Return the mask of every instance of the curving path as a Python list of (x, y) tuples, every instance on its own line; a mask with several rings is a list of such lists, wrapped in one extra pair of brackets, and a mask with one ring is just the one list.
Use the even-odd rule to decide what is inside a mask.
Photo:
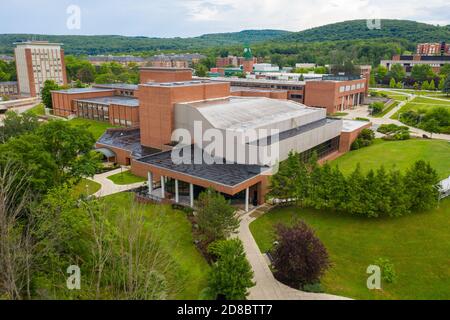
[(96, 175), (92, 178), (89, 178), (89, 180), (99, 183), (101, 185), (101, 189), (92, 196), (99, 197), (103, 197), (114, 194), (134, 189), (142, 186), (146, 184), (146, 182), (142, 182), (126, 185), (118, 185), (108, 179), (108, 177), (128, 170), (128, 168), (124, 167), (115, 170), (100, 174)]
[(257, 209), (241, 216), (241, 224), (238, 232), (238, 236), (243, 243), (247, 258), (251, 265), (254, 272), (254, 281), (256, 284), (250, 291), (248, 299), (253, 300), (351, 300), (349, 298), (326, 294), (308, 293), (291, 288), (281, 283), (275, 279), (270, 269), (265, 257), (260, 251), (250, 231), (249, 227), (250, 223), (257, 219), (256, 212), (259, 210)]

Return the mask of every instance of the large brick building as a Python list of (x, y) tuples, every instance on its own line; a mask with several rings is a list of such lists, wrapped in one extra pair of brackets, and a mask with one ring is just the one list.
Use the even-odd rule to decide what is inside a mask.
[[(322, 160), (332, 159), (348, 151), (351, 144), (362, 129), (370, 125), (366, 122), (344, 121), (340, 119), (327, 118), (325, 108), (312, 108), (280, 97), (250, 96), (237, 96), (232, 94), (230, 82), (193, 79), (192, 73), (185, 69), (143, 68), (139, 86), (135, 87), (131, 95), (123, 96), (123, 88), (113, 86), (53, 92), (55, 113), (68, 114), (114, 123), (117, 116), (122, 127), (108, 130), (97, 142), (97, 149), (110, 159), (124, 165), (130, 165), (134, 174), (148, 178), (148, 189), (144, 197), (152, 201), (184, 203), (192, 206), (197, 195), (206, 188), (212, 187), (234, 201), (242, 203), (245, 209), (264, 202), (268, 184), (268, 177), (272, 172), (274, 164), (286, 159), (290, 151), (295, 150), (307, 158), (315, 151)], [(203, 130), (211, 129), (227, 139), (216, 141), (221, 148), (209, 149), (208, 144), (211, 140), (203, 134), (197, 135), (196, 126), (199, 122)], [(259, 156), (254, 158), (249, 154), (266, 155), (268, 150), (276, 146), (273, 162)], [(181, 154), (184, 161), (177, 163), (173, 158), (174, 152)], [(189, 139), (175, 135), (179, 130), (189, 133)], [(263, 132), (263, 137), (250, 134), (255, 130)], [(232, 134), (231, 145), (227, 134)], [(200, 157), (199, 163), (195, 158), (199, 153)], [(117, 113), (115, 107), (122, 107)]]
[(325, 108), (329, 114), (331, 114), (353, 108), (362, 104), (368, 93), (368, 77), (363, 76), (359, 77), (337, 76), (324, 76), (319, 80), (299, 81), (270, 80), (262, 79), (247, 79), (220, 77), (212, 78), (211, 81), (228, 82), (231, 86), (231, 94), (235, 96), (250, 97), (266, 97), (278, 99), (287, 99), (304, 104), (311, 107)]
[(19, 91), (22, 96), (29, 96), (33, 97), (38, 96), (46, 80), (53, 80), (59, 85), (67, 85), (66, 69), (64, 59), (64, 50), (61, 48), (61, 44), (50, 43), (45, 41), (31, 41), (29, 42), (16, 43), (15, 54)]
[(450, 63), (450, 55), (439, 56), (435, 56), (425, 55), (415, 54), (417, 55), (396, 55), (390, 60), (382, 60), (380, 64), (385, 67), (390, 71), (393, 65), (398, 64), (402, 66), (405, 70), (407, 74), (411, 74), (412, 68), (416, 65), (428, 65), (432, 67), (434, 73), (439, 73), (441, 68), (446, 64)]

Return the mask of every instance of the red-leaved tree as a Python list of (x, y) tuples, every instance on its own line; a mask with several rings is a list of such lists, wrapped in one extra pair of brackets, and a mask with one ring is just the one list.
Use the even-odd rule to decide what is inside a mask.
[(273, 266), (275, 270), (275, 277), (281, 282), (294, 288), (302, 288), (304, 285), (317, 283), (326, 270), (330, 267), (330, 263), (327, 251), (324, 245), (316, 236), (313, 230), (306, 225), (302, 220), (289, 227), (281, 224), (276, 226), (277, 240), (278, 243), (272, 252), (273, 260)]

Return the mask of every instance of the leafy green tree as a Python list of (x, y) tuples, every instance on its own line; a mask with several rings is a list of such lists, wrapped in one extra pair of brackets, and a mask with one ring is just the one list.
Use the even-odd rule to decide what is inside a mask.
[(5, 116), (3, 120), (3, 126), (0, 126), (0, 143), (4, 143), (10, 138), (35, 131), (39, 125), (37, 117), (35, 115), (28, 113), (19, 114), (12, 111), (8, 111)]
[(445, 78), (445, 77), (450, 76), (450, 63), (447, 63), (443, 65), (440, 69), (440, 70), (439, 74)]
[(446, 94), (448, 97), (450, 93), (450, 74), (445, 80), (443, 86), (442, 92)]
[[(58, 168), (57, 172), (61, 175), (58, 181), (60, 183), (70, 178), (78, 178), (83, 176), (75, 173), (81, 171), (79, 165), (86, 167), (86, 161), (91, 162), (92, 160), (94, 166), (98, 163), (98, 159), (93, 158), (90, 153), (95, 143), (95, 140), (90, 132), (85, 128), (81, 126), (73, 126), (66, 122), (62, 121), (52, 121), (39, 127), (36, 133), (42, 140), (43, 145), (46, 151), (51, 154)], [(91, 169), (86, 176), (92, 176)]]
[(212, 243), (209, 247), (209, 252), (217, 258), (217, 262), (214, 263), (210, 272), (208, 283), (215, 299), (216, 298), (221, 296), (228, 300), (242, 300), (246, 298), (248, 294), (248, 289), (254, 286), (252, 269), (245, 255), (243, 244), (239, 239), (233, 239), (229, 240), (222, 240)]
[(41, 92), (42, 101), (46, 107), (50, 109), (53, 108), (51, 91), (60, 90), (59, 86), (55, 81), (51, 80), (46, 80), (42, 89)]
[(435, 119), (430, 119), (421, 123), (420, 127), (427, 132), (430, 133), (431, 138), (433, 134), (434, 133), (440, 133), (440, 129), (439, 122)]
[(430, 88), (430, 86), (429, 82), (425, 80), (422, 84), (422, 85), (421, 89), (424, 90), (429, 90)]
[(195, 72), (196, 76), (201, 77), (206, 77), (208, 72), (208, 70), (206, 66), (200, 63), (198, 63), (195, 67)]
[(388, 73), (388, 69), (384, 66), (380, 65), (375, 69), (375, 78), (378, 83), (381, 83)]
[(197, 211), (197, 222), (200, 230), (204, 236), (207, 243), (210, 243), (219, 240), (228, 238), (233, 233), (234, 233), (239, 226), (239, 221), (235, 215), (235, 210), (224, 197), (224, 196), (212, 189), (208, 189), (200, 194), (196, 205)]
[(406, 74), (405, 70), (401, 64), (393, 64), (391, 67), (391, 68), (387, 75), (390, 78), (394, 78), (396, 82), (402, 81), (406, 76)]
[(418, 64), (414, 65), (411, 71), (411, 77), (415, 80), (421, 82), (435, 77), (435, 75), (430, 65), (424, 64)]

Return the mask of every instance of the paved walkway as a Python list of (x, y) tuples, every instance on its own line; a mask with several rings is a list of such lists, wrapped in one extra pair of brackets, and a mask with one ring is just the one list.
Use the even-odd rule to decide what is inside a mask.
[[(375, 127), (377, 127), (383, 124), (395, 124), (401, 126), (407, 126), (403, 123), (396, 119), (389, 118), (394, 115), (398, 111), (407, 103), (414, 99), (416, 95), (400, 92), (397, 93), (402, 94), (408, 96), (409, 98), (408, 100), (400, 102), (400, 104), (384, 116), (380, 118), (370, 116), (370, 113), (367, 106), (361, 106), (356, 108), (352, 110), (345, 110), (349, 114), (341, 118), (346, 119), (354, 119), (358, 117), (370, 119), (369, 120), (373, 123)], [(424, 135), (430, 136), (430, 134), (423, 130), (413, 127), (409, 126), (411, 135), (411, 136), (420, 137)], [(433, 139), (438, 139), (443, 140), (450, 141), (450, 134), (433, 134)], [(385, 89), (379, 91), (390, 91)], [(377, 133), (377, 137), (382, 136)]]
[(254, 281), (257, 285), (250, 289), (249, 300), (350, 300), (347, 298), (326, 294), (320, 294), (303, 292), (289, 287), (281, 283), (275, 279), (268, 265), (267, 259), (260, 251), (249, 229), (249, 224), (258, 218), (255, 214), (258, 210), (257, 209), (242, 216), (238, 236), (243, 243), (247, 258), (251, 265), (254, 272)]
[(99, 183), (102, 187), (98, 192), (93, 195), (96, 197), (103, 197), (114, 194), (134, 189), (143, 186), (146, 182), (142, 182), (126, 185), (118, 185), (108, 179), (108, 177), (128, 170), (128, 168), (124, 167), (115, 170), (100, 174), (93, 176), (95, 177), (89, 180)]

